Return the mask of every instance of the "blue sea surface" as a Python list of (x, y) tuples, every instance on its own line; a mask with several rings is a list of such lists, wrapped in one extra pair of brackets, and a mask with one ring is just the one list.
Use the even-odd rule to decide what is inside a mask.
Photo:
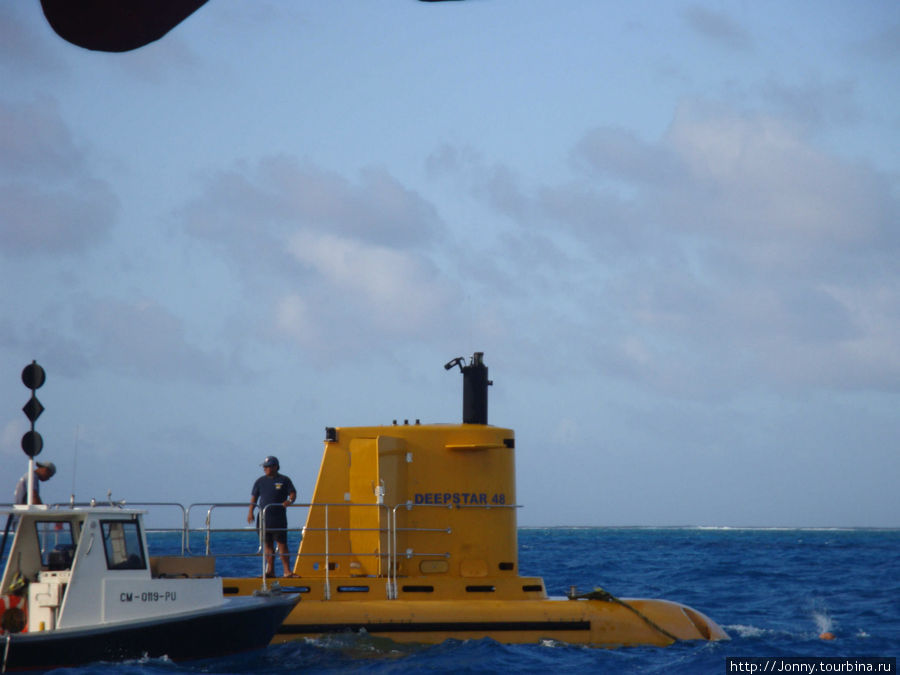
[[(332, 673), (345, 672), (390, 673), (443, 672), (464, 673), (549, 672), (644, 673), (726, 673), (726, 657), (897, 657), (900, 650), (900, 530), (834, 529), (576, 528), (523, 528), (519, 532), (521, 574), (543, 577), (550, 596), (564, 596), (572, 585), (581, 593), (599, 586), (620, 597), (650, 597), (679, 601), (702, 611), (725, 628), (732, 640), (717, 643), (687, 642), (664, 648), (597, 649), (548, 641), (532, 645), (504, 645), (489, 639), (444, 642), (438, 645), (405, 645), (366, 635), (339, 635), (316, 640), (301, 640), (234, 657), (179, 665), (162, 659), (59, 670), (58, 674), (169, 675), (185, 673)], [(252, 559), (219, 559), (219, 575), (252, 574), (256, 567)], [(818, 636), (828, 630), (837, 638), (826, 642)]]

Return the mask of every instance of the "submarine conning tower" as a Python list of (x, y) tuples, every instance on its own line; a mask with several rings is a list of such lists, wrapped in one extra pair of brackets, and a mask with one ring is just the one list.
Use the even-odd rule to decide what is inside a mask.
[(502, 588), (519, 580), (515, 480), (515, 443), (513, 430), (487, 425), (487, 388), (491, 385), (482, 352), (476, 352), (467, 365), (461, 357), (444, 364), (447, 371), (458, 365), (463, 375), (463, 424), (423, 424), (419, 422), (365, 427), (327, 427), (323, 456), (294, 571), (302, 577), (384, 577), (398, 580), (402, 587), (430, 589), (424, 599), (434, 599), (453, 578), (460, 582), (458, 592), (500, 595)]

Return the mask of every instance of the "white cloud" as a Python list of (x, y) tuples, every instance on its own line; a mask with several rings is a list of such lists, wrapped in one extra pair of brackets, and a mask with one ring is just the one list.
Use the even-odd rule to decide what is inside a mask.
[(0, 3), (0, 68), (4, 68), (12, 75), (22, 76), (25, 72), (33, 74), (57, 73), (66, 72), (65, 61), (47, 47), (48, 32), (42, 24), (44, 17), (29, 3), (8, 3)]
[[(683, 107), (674, 121), (663, 145), (678, 156), (684, 172), (657, 194), (660, 220), (668, 214), (670, 221), (687, 230), (755, 246), (767, 253), (773, 252), (772, 242), (782, 249), (795, 246), (813, 246), (820, 249), (870, 242), (882, 232), (888, 223), (888, 211), (893, 208), (885, 182), (871, 170), (849, 164), (816, 149), (794, 131), (776, 120), (762, 116), (750, 118), (734, 115), (713, 115)], [(792, 266), (797, 257), (782, 255), (782, 261)]]
[[(289, 238), (288, 249), (300, 264), (315, 272), (318, 289), (311, 292), (320, 297), (326, 296), (339, 305), (352, 307), (354, 312), (365, 325), (377, 327), (383, 333), (413, 335), (428, 331), (448, 305), (448, 296), (435, 268), (424, 256), (383, 246), (366, 244), (346, 237), (306, 232), (298, 232)], [(302, 306), (295, 302), (290, 304), (295, 314), (303, 316)]]
[[(895, 289), (900, 285), (900, 270), (892, 262), (898, 253), (900, 212), (888, 179), (870, 167), (845, 160), (818, 148), (796, 128), (767, 115), (743, 115), (728, 109), (695, 103), (681, 106), (664, 136), (649, 142), (622, 128), (600, 128), (587, 133), (572, 151), (577, 178), (565, 184), (528, 186), (518, 179), (494, 180), (505, 171), (469, 170), (482, 181), (471, 191), (516, 224), (505, 235), (521, 242), (543, 232), (570, 254), (557, 274), (547, 268), (542, 279), (530, 272), (520, 278), (524, 284), (542, 284), (541, 291), (559, 294), (554, 307), (566, 309), (546, 335), (569, 335), (568, 346), (579, 350), (601, 370), (672, 392), (703, 397), (750, 387), (900, 388), (897, 337)], [(444, 169), (463, 168), (460, 156), (443, 149), (439, 158)], [(598, 327), (590, 334), (584, 332), (585, 321)]]
[(684, 11), (685, 18), (689, 26), (700, 35), (732, 50), (747, 50), (753, 45), (750, 35), (743, 27), (724, 12), (716, 11), (697, 5), (693, 5)]
[(254, 302), (270, 314), (271, 320), (260, 332), (268, 339), (286, 338), (323, 353), (356, 348), (364, 344), (374, 347), (387, 336), (418, 336), (439, 332), (445, 321), (453, 282), (446, 279), (428, 251), (439, 235), (440, 217), (429, 202), (381, 168), (363, 168), (355, 182), (314, 165), (281, 156), (270, 156), (252, 165), (242, 165), (211, 178), (203, 195), (184, 209), (186, 228), (234, 262)]
[(231, 366), (222, 356), (196, 346), (187, 338), (184, 321), (153, 300), (128, 301), (110, 298), (80, 298), (73, 312), (73, 327), (87, 359), (96, 367), (155, 380), (184, 380), (218, 384), (229, 381), (234, 375)]
[(401, 248), (420, 246), (435, 239), (440, 220), (433, 206), (414, 191), (405, 187), (384, 169), (371, 166), (361, 170), (356, 182), (317, 166), (283, 156), (267, 156), (252, 166), (243, 164), (212, 177), (207, 184), (203, 196), (187, 206), (184, 212), (189, 231), (196, 235), (213, 239), (228, 247), (230, 254), (240, 257), (248, 252), (247, 244), (260, 237), (278, 239), (299, 229), (352, 237), (364, 241)]
[(117, 207), (117, 201), (104, 182), (88, 181), (59, 190), (32, 184), (19, 184), (12, 182), (0, 185), (0, 244), (7, 253), (43, 254), (79, 251), (101, 240), (111, 227)]
[(335, 339), (334, 335), (329, 339), (329, 333), (339, 333), (343, 331), (333, 331), (334, 325), (332, 321), (316, 312), (309, 302), (297, 292), (290, 292), (276, 300), (274, 311), (274, 330), (276, 335), (282, 336), (307, 348), (319, 351), (327, 349), (331, 341)]
[(12, 458), (19, 459), (22, 457), (21, 442), (22, 435), (29, 429), (27, 425), (24, 421), (12, 420), (5, 424), (0, 432), (0, 451), (3, 455), (7, 455)]
[(86, 154), (75, 142), (54, 101), (46, 96), (31, 103), (16, 103), (0, 101), (0, 250), (9, 255), (59, 253), (80, 251), (100, 241), (111, 229), (118, 209), (118, 201), (107, 183), (94, 177), (88, 166)]

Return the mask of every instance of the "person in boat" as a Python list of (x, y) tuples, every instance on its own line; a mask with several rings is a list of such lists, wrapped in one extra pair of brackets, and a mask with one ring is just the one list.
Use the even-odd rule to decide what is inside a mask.
[[(39, 484), (48, 480), (55, 475), (56, 471), (55, 463), (50, 462), (36, 462), (34, 471), (32, 476), (33, 486), (33, 504), (42, 504), (39, 492)], [(14, 496), (14, 504), (27, 504), (27, 488), (28, 472), (21, 477), (16, 486)]]
[(251, 524), (254, 520), (254, 511), (257, 506), (265, 518), (265, 534), (266, 576), (274, 576), (274, 544), (277, 544), (285, 576), (293, 576), (290, 569), (287, 542), (287, 521), (286, 508), (296, 500), (296, 490), (290, 478), (279, 473), (280, 465), (276, 456), (267, 456), (262, 464), (264, 475), (257, 479), (253, 485), (247, 522)]

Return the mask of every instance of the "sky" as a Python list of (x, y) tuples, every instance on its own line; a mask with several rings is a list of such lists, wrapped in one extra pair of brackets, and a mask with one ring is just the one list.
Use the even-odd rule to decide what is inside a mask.
[(326, 427), (461, 421), (461, 376), (442, 364), (480, 350), (491, 372), (489, 423), (515, 429), (519, 525), (900, 527), (900, 5), (895, 0), (762, 2), (475, 0), (431, 4), (412, 0), (212, 0), (156, 43), (121, 55), (83, 50), (55, 36), (35, 0), (0, 3), (0, 488), (10, 493), (26, 468), (23, 367), (36, 359), (48, 375), (37, 395), (46, 409), (35, 425), (59, 473), (40, 489), (45, 502), (112, 498), (144, 502), (246, 502), (264, 456), (276, 454), (304, 500), (311, 499)]

